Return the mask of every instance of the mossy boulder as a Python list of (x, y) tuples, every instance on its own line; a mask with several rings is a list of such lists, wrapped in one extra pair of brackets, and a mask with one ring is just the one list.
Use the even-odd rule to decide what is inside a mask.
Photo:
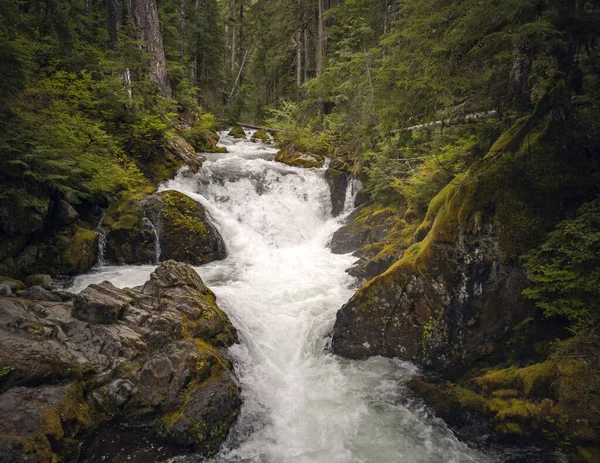
[(182, 193), (172, 190), (168, 190), (152, 196), (145, 201), (144, 207), (148, 215), (157, 225), (160, 238), (161, 258), (172, 259), (196, 265), (200, 265), (211, 261), (225, 258), (227, 254), (225, 245), (219, 233), (209, 221), (205, 210), (200, 204)]
[(276, 154), (275, 161), (283, 163), (294, 167), (313, 168), (319, 168), (323, 167), (325, 161), (324, 157), (316, 154), (301, 152), (296, 145), (291, 145), (282, 149)]
[(106, 240), (105, 258), (108, 262), (120, 264), (146, 264), (156, 262), (156, 236), (154, 226), (146, 216), (143, 207), (143, 200), (155, 190), (152, 186), (139, 191), (128, 193), (118, 200), (110, 204), (106, 211), (102, 226), (107, 231)]
[(562, 344), (555, 353), (543, 362), (522, 367), (516, 366), (472, 372), (457, 383), (445, 381), (431, 383), (421, 380), (414, 380), (409, 383), (409, 387), (428, 402), (436, 413), (443, 418), (460, 433), (475, 423), (484, 423), (483, 429), (499, 441), (513, 441), (535, 442), (559, 449), (569, 454), (571, 461), (592, 463), (600, 452), (600, 369), (599, 359), (600, 345), (597, 330), (592, 330), (581, 334)]
[(257, 129), (253, 134), (251, 138), (251, 141), (257, 142), (256, 141), (268, 142), (272, 139), (271, 138), (265, 129)]
[(333, 351), (352, 358), (363, 358), (375, 355), (395, 356), (419, 362), (452, 377), (458, 377), (480, 359), (502, 354), (511, 328), (532, 314), (532, 306), (521, 294), (527, 282), (517, 257), (537, 245), (561, 217), (583, 201), (599, 180), (584, 149), (571, 149), (567, 157), (562, 147), (578, 145), (562, 138), (567, 133), (577, 133), (563, 127), (548, 113), (536, 111), (531, 117), (520, 121), (497, 141), (488, 155), (450, 183), (431, 201), (426, 217), (412, 236), (403, 242), (408, 246), (402, 258), (381, 275), (366, 283), (338, 313), (333, 335)]
[(227, 151), (226, 147), (221, 146), (217, 146), (220, 139), (219, 135), (215, 132), (211, 130), (201, 129), (191, 129), (186, 135), (187, 139), (197, 152), (204, 153), (226, 153)]
[(151, 190), (144, 190), (127, 196), (109, 206), (106, 213), (103, 225), (108, 231), (106, 242), (106, 257), (108, 261), (123, 264), (134, 264), (153, 263), (159, 260), (173, 259), (195, 265), (201, 264), (226, 257), (226, 248), (218, 232), (208, 220), (202, 206), (184, 194), (172, 190), (151, 194)]
[[(215, 296), (191, 267), (173, 260), (159, 265), (145, 285), (135, 288), (117, 289), (107, 281), (87, 288), (75, 302), (32, 301), (22, 298), (0, 298), (0, 460), (5, 461), (67, 461), (82, 448), (82, 459), (88, 460), (87, 449), (102, 446), (102, 456), (110, 460), (122, 451), (101, 442), (104, 436), (118, 431), (120, 425), (143, 427), (147, 430), (144, 445), (159, 436), (173, 443), (169, 450), (173, 456), (195, 451), (206, 455), (216, 453), (238, 415), (241, 404), (240, 388), (224, 349), (237, 341), (237, 335), (226, 314), (217, 307)], [(104, 433), (93, 434), (88, 445), (79, 445), (87, 431), (104, 422)], [(109, 313), (111, 317), (97, 316)]]
[(242, 126), (236, 125), (231, 128), (228, 134), (228, 135), (233, 137), (237, 139), (247, 139), (245, 132)]
[(55, 264), (55, 274), (74, 275), (87, 272), (94, 266), (97, 261), (98, 255), (98, 233), (88, 228), (73, 224), (60, 232), (56, 238), (54, 249), (56, 253)]

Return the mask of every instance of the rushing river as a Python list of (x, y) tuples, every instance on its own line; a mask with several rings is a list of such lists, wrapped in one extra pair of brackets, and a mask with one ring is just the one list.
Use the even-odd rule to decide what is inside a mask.
[[(195, 175), (185, 170), (160, 187), (182, 192), (204, 205), (224, 239), (228, 250), (228, 258), (196, 269), (217, 296), (219, 306), (226, 311), (239, 331), (241, 343), (229, 349), (242, 385), (244, 402), (240, 418), (220, 453), (211, 462), (358, 462), (455, 463), (501, 461), (497, 455), (476, 450), (457, 440), (448, 428), (411, 395), (403, 383), (418, 373), (411, 363), (377, 357), (366, 361), (347, 361), (328, 353), (328, 339), (337, 311), (352, 295), (356, 283), (343, 271), (353, 263), (353, 256), (332, 254), (327, 247), (328, 240), (344, 218), (331, 218), (331, 203), (323, 169), (305, 169), (293, 168), (273, 161), (275, 150), (268, 146), (222, 135), (222, 143), (229, 149), (229, 154), (208, 155), (201, 172)], [(147, 279), (154, 266), (102, 267), (75, 280), (73, 290), (77, 291), (91, 283), (109, 280), (119, 287), (139, 285)], [(171, 460), (179, 462), (198, 461), (196, 456), (181, 456)]]

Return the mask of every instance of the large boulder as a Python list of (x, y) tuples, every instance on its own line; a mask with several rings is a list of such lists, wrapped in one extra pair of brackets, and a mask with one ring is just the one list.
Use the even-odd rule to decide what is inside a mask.
[(182, 193), (172, 190), (168, 190), (154, 195), (146, 200), (144, 207), (152, 221), (156, 223), (160, 240), (161, 258), (172, 259), (196, 265), (200, 265), (211, 261), (225, 258), (227, 254), (225, 245), (222, 238), (216, 229), (209, 221), (205, 209), (198, 203)]
[(69, 225), (76, 222), (79, 218), (79, 214), (77, 212), (70, 204), (63, 200), (60, 200), (58, 204), (57, 211), (57, 220), (59, 224), (64, 225)]
[(109, 282), (106, 281), (98, 285), (92, 284), (86, 288), (74, 297), (72, 314), (74, 318), (92, 323), (107, 324), (114, 323), (123, 318), (127, 307), (132, 303), (133, 299), (125, 295)]
[(353, 178), (350, 168), (345, 162), (339, 159), (334, 159), (330, 164), (325, 173), (325, 178), (330, 189), (332, 208), (332, 216), (335, 217), (339, 216), (344, 210), (348, 187)]
[(231, 128), (228, 134), (228, 135), (233, 137), (237, 139), (245, 139), (247, 138), (244, 130), (242, 126), (236, 125)]
[[(407, 237), (402, 237), (402, 230), (396, 229), (400, 242), (410, 246), (388, 270), (366, 283), (337, 314), (332, 345), (334, 352), (354, 359), (382, 355), (416, 361), (451, 377), (459, 376), (480, 360), (502, 355), (512, 328), (531, 315), (532, 306), (522, 295), (526, 282), (518, 257), (538, 244), (566, 211), (565, 207), (581, 203), (594, 179), (584, 153), (573, 154), (578, 161), (567, 161), (556, 138), (562, 132), (552, 129), (551, 119), (544, 118), (536, 121), (520, 121), (495, 144), (487, 157), (451, 182), (431, 201), (427, 215), (416, 231)], [(535, 144), (522, 144), (524, 127), (534, 127), (538, 137)]]
[(181, 193), (169, 190), (160, 193), (146, 194), (142, 192), (122, 199), (110, 205), (105, 216), (103, 225), (108, 231), (106, 241), (106, 261), (121, 264), (143, 264), (154, 263), (158, 260), (173, 259), (195, 265), (199, 265), (226, 257), (226, 248), (220, 234), (210, 222), (203, 207), (192, 199)]
[[(181, 454), (193, 449), (206, 455), (216, 452), (238, 414), (241, 403), (239, 386), (222, 348), (236, 342), (237, 335), (226, 314), (218, 308), (214, 295), (189, 265), (167, 260), (159, 266), (145, 285), (131, 289), (118, 289), (106, 282), (88, 287), (71, 302), (50, 302), (0, 297), (0, 461), (49, 461), (66, 460), (78, 447), (83, 432), (105, 421), (108, 434), (114, 417), (114, 426), (134, 424), (182, 447), (173, 447)], [(107, 448), (102, 455), (109, 459), (113, 457)]]
[(46, 274), (33, 274), (25, 278), (25, 285), (29, 287), (34, 286), (41, 286), (47, 289), (51, 289), (53, 284), (53, 280), (51, 276)]
[(295, 145), (291, 145), (282, 149), (276, 154), (275, 161), (296, 167), (311, 168), (320, 168), (324, 166), (325, 160), (323, 156), (315, 154), (301, 152), (299, 148)]

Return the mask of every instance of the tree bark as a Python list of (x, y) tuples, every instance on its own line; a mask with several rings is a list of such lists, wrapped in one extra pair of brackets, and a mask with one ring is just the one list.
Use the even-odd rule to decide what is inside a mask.
[(317, 41), (316, 47), (317, 51), (316, 56), (316, 73), (317, 77), (323, 73), (324, 69), (325, 45), (325, 38), (324, 13), (324, 9), (323, 0), (317, 0), (318, 5), (317, 26)]
[(118, 41), (118, 35), (119, 27), (121, 20), (121, 15), (120, 4), (119, 0), (106, 0), (107, 19), (109, 36), (109, 42), (110, 48), (114, 48)]
[(308, 79), (309, 66), (310, 62), (309, 53), (309, 40), (308, 27), (305, 27), (304, 30), (304, 81), (306, 82)]
[(301, 87), (302, 83), (302, 46), (301, 33), (299, 29), (295, 34), (296, 50), (296, 83), (297, 87)]
[(157, 84), (164, 95), (171, 96), (172, 92), (166, 69), (166, 60), (164, 51), (163, 42), (158, 15), (156, 0), (132, 0), (133, 19), (138, 39), (143, 42), (142, 48), (149, 56), (149, 80)]
[(185, 0), (179, 0), (178, 13), (178, 30), (179, 40), (180, 62), (182, 63), (184, 62), (185, 54)]

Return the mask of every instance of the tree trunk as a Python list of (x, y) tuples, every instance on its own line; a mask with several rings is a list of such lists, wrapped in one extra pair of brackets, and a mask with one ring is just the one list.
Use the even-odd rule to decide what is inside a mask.
[(149, 80), (157, 84), (164, 95), (171, 96), (172, 92), (166, 69), (166, 60), (163, 45), (162, 35), (158, 15), (156, 0), (132, 0), (133, 19), (138, 39), (143, 42), (142, 48), (149, 56)]
[(185, 0), (179, 0), (178, 15), (179, 15), (178, 22), (179, 47), (180, 57), (180, 62), (183, 63), (185, 56)]
[(305, 83), (308, 79), (309, 65), (310, 64), (309, 59), (309, 40), (308, 27), (305, 27), (304, 30), (304, 79)]
[(109, 36), (109, 42), (110, 48), (115, 48), (118, 41), (118, 35), (119, 27), (121, 20), (121, 12), (120, 7), (119, 0), (106, 0), (107, 19)]
[(324, 13), (324, 9), (323, 0), (317, 0), (318, 6), (317, 24), (316, 57), (316, 73), (317, 77), (323, 73), (324, 69), (325, 45), (325, 38)]
[(236, 57), (236, 28), (235, 24), (232, 24), (231, 27), (232, 32), (231, 47), (231, 72), (233, 75), (234, 69), (235, 71)]
[(296, 83), (297, 87), (301, 87), (302, 83), (302, 48), (301, 33), (299, 30), (295, 33), (296, 51)]

